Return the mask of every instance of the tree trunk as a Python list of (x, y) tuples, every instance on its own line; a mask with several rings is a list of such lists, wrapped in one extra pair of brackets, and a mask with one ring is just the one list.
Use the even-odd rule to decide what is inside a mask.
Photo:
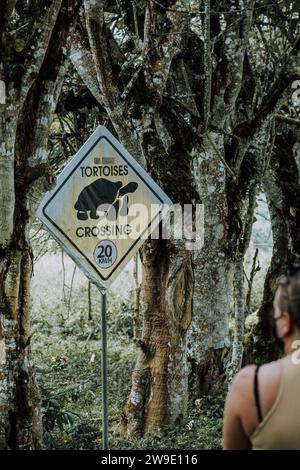
[(270, 162), (270, 166), (264, 181), (264, 187), (267, 199), (271, 220), (273, 239), (273, 254), (264, 285), (263, 299), (258, 314), (258, 322), (255, 333), (255, 353), (261, 362), (271, 361), (278, 358), (279, 351), (274, 342), (272, 325), (273, 309), (273, 302), (278, 283), (287, 265), (296, 259), (300, 260), (300, 237), (299, 233), (300, 217), (300, 167), (297, 158), (297, 144), (299, 140), (300, 130), (298, 124), (296, 127), (290, 124), (278, 123), (278, 134), (275, 141), (274, 150)]
[(30, 354), (29, 314), (30, 296), (29, 289), (32, 266), (31, 251), (26, 241), (24, 216), (25, 210), (24, 201), (16, 201), (13, 169), (15, 153), (16, 118), (9, 120), (5, 111), (1, 117), (2, 124), (0, 130), (1, 149), (0, 162), (0, 200), (1, 222), (0, 253), (0, 386), (0, 449), (15, 448), (29, 449), (39, 447), (41, 441), (42, 433), (39, 396), (37, 391)]
[(202, 249), (194, 254), (195, 283), (193, 305), (193, 319), (188, 335), (188, 353), (191, 364), (190, 389), (194, 398), (204, 393), (213, 393), (221, 390), (224, 386), (230, 343), (229, 338), (229, 327), (230, 305), (234, 264), (227, 254), (226, 249), (228, 241), (228, 223), (229, 215), (226, 188), (226, 170), (220, 158), (224, 153), (224, 138), (220, 134), (210, 133), (208, 137), (204, 138), (203, 146), (194, 161), (194, 171), (197, 188), (204, 206), (204, 245)]
[[(0, 320), (0, 448), (19, 449), (35, 449), (41, 446), (42, 426), (40, 400), (34, 376), (33, 362), (30, 353), (29, 315), (30, 311), (30, 279), (32, 271), (32, 256), (29, 241), (30, 224), (40, 198), (53, 180), (47, 160), (47, 150), (48, 134), (63, 80), (65, 57), (69, 40), (69, 33), (75, 26), (75, 18), (78, 12), (79, 4), (76, 0), (51, 0), (46, 7), (39, 11), (43, 4), (36, 6), (36, 23), (27, 21), (27, 2), (18, 2), (18, 14), (25, 40), (21, 51), (14, 48), (15, 42), (6, 40), (10, 33), (11, 16), (15, 2), (1, 2), (0, 29), (0, 80), (4, 80), (6, 88), (5, 104), (1, 107), (0, 122)], [(25, 29), (30, 24), (34, 33)]]
[(241, 367), (242, 363), (243, 355), (244, 331), (245, 321), (245, 300), (244, 277), (244, 257), (241, 257), (236, 264), (236, 269), (235, 269), (233, 286), (234, 290), (234, 318), (235, 322), (234, 335), (232, 347), (232, 355), (230, 367), (228, 369), (228, 378), (230, 383), (231, 380)]
[(167, 424), (173, 424), (184, 416), (186, 412), (188, 394), (186, 348), (186, 334), (191, 318), (191, 307), (193, 287), (193, 277), (190, 254), (169, 241), (148, 241), (142, 249), (143, 282), (141, 286), (140, 301), (144, 320), (142, 337), (139, 341), (140, 350), (132, 378), (132, 385), (131, 392), (122, 414), (121, 434), (133, 434), (140, 437)]
[(192, 399), (208, 393), (213, 394), (223, 390), (226, 378), (226, 369), (229, 359), (229, 352), (230, 348), (229, 333), (230, 302), (232, 286), (233, 269), (234, 265), (230, 260), (226, 260), (224, 255), (221, 259), (219, 251), (204, 250), (195, 259), (195, 281), (193, 305), (193, 320), (188, 335), (188, 354), (191, 365), (190, 384), (189, 388)]
[[(39, 396), (35, 380), (33, 365), (30, 353), (29, 313), (30, 305), (30, 280), (32, 269), (32, 258), (30, 250), (26, 245), (13, 243), (2, 255), (0, 281), (0, 306), (1, 312), (0, 335), (1, 352), (0, 367), (0, 395), (1, 399), (0, 416), (0, 448), (25, 449), (39, 448), (42, 436), (42, 431)], [(22, 223), (17, 226), (18, 231), (23, 231)]]
[[(249, 188), (247, 201), (246, 212), (244, 216), (243, 232), (239, 240), (236, 260), (233, 286), (234, 288), (234, 333), (232, 347), (232, 354), (230, 366), (228, 368), (227, 375), (229, 384), (242, 365), (244, 349), (244, 341), (245, 319), (247, 311), (245, 289), (245, 283), (244, 260), (246, 252), (249, 246), (252, 232), (254, 210), (256, 203), (256, 183), (254, 179), (254, 183)], [(258, 162), (260, 160), (264, 163), (264, 158), (258, 158)], [(258, 152), (260, 156), (262, 155)]]

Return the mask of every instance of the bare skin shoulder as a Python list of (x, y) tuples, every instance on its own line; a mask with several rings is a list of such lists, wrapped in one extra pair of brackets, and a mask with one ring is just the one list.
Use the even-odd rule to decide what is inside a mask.
[[(233, 381), (226, 402), (224, 414), (224, 448), (229, 449), (251, 449), (250, 437), (258, 426), (259, 422), (254, 395), (254, 377), (256, 366), (251, 365), (245, 367), (238, 372)], [(258, 385), (262, 414), (264, 418), (275, 402), (279, 388), (280, 378), (280, 361), (275, 361), (260, 367), (258, 378)]]

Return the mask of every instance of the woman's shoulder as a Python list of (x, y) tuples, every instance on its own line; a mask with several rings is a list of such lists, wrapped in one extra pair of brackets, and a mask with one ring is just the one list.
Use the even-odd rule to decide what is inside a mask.
[[(259, 424), (255, 399), (254, 387), (255, 383), (255, 372), (258, 365), (252, 364), (241, 369), (236, 376), (233, 382), (233, 386), (232, 395), (236, 401), (239, 411), (239, 415), (243, 424), (244, 429), (247, 435), (250, 436)], [(260, 405), (263, 417), (269, 412), (275, 402), (279, 388), (281, 373), (281, 360), (277, 361), (273, 361), (259, 366), (257, 379), (257, 391)]]
[[(268, 385), (269, 387), (272, 382), (276, 387), (280, 378), (281, 368), (282, 361), (287, 359), (285, 358), (281, 359), (260, 365), (258, 371), (258, 380), (261, 387), (264, 388), (264, 385)], [(239, 370), (234, 379), (232, 383), (232, 388), (237, 390), (246, 394), (253, 393), (253, 385), (255, 372), (257, 368), (257, 364), (252, 364), (246, 366)]]
[(273, 376), (280, 372), (282, 365), (286, 360), (286, 357), (280, 359), (272, 361), (273, 362), (266, 363), (260, 366), (261, 374), (262, 375), (269, 375)]
[(252, 385), (256, 367), (253, 363), (252, 365), (248, 365), (240, 369), (235, 376), (230, 387), (231, 395), (239, 397), (239, 401), (243, 401), (248, 400), (248, 397), (252, 389)]
[(245, 366), (238, 371), (234, 378), (232, 385), (235, 386), (247, 385), (247, 384), (254, 376), (255, 370), (257, 366), (254, 364), (249, 365)]

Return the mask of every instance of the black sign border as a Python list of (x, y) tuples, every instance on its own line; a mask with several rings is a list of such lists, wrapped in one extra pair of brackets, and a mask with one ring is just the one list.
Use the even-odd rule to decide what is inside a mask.
[(164, 205), (164, 202), (161, 198), (145, 180), (136, 170), (132, 165), (130, 161), (123, 155), (109, 139), (107, 136), (100, 136), (95, 142), (88, 150), (73, 169), (59, 186), (45, 205), (42, 210), (42, 212), (45, 217), (74, 247), (84, 258), (97, 274), (104, 281), (108, 281), (118, 267), (142, 237), (146, 233), (153, 222), (161, 215), (161, 210), (148, 225), (144, 231), (125, 254), (123, 256), (119, 262), (106, 278), (102, 275), (80, 249), (64, 232), (46, 213), (46, 209), (47, 207), (57, 194), (87, 156), (100, 141), (102, 139), (106, 139), (109, 144), (110, 144), (123, 160), (124, 160), (151, 191)]

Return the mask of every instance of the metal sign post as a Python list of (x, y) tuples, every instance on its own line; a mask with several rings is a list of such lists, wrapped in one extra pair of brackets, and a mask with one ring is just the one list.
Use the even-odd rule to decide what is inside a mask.
[(100, 290), (101, 296), (101, 325), (102, 347), (102, 359), (101, 363), (102, 367), (102, 432), (103, 446), (103, 450), (108, 450), (108, 387), (107, 361), (107, 329), (106, 306), (106, 290)]

